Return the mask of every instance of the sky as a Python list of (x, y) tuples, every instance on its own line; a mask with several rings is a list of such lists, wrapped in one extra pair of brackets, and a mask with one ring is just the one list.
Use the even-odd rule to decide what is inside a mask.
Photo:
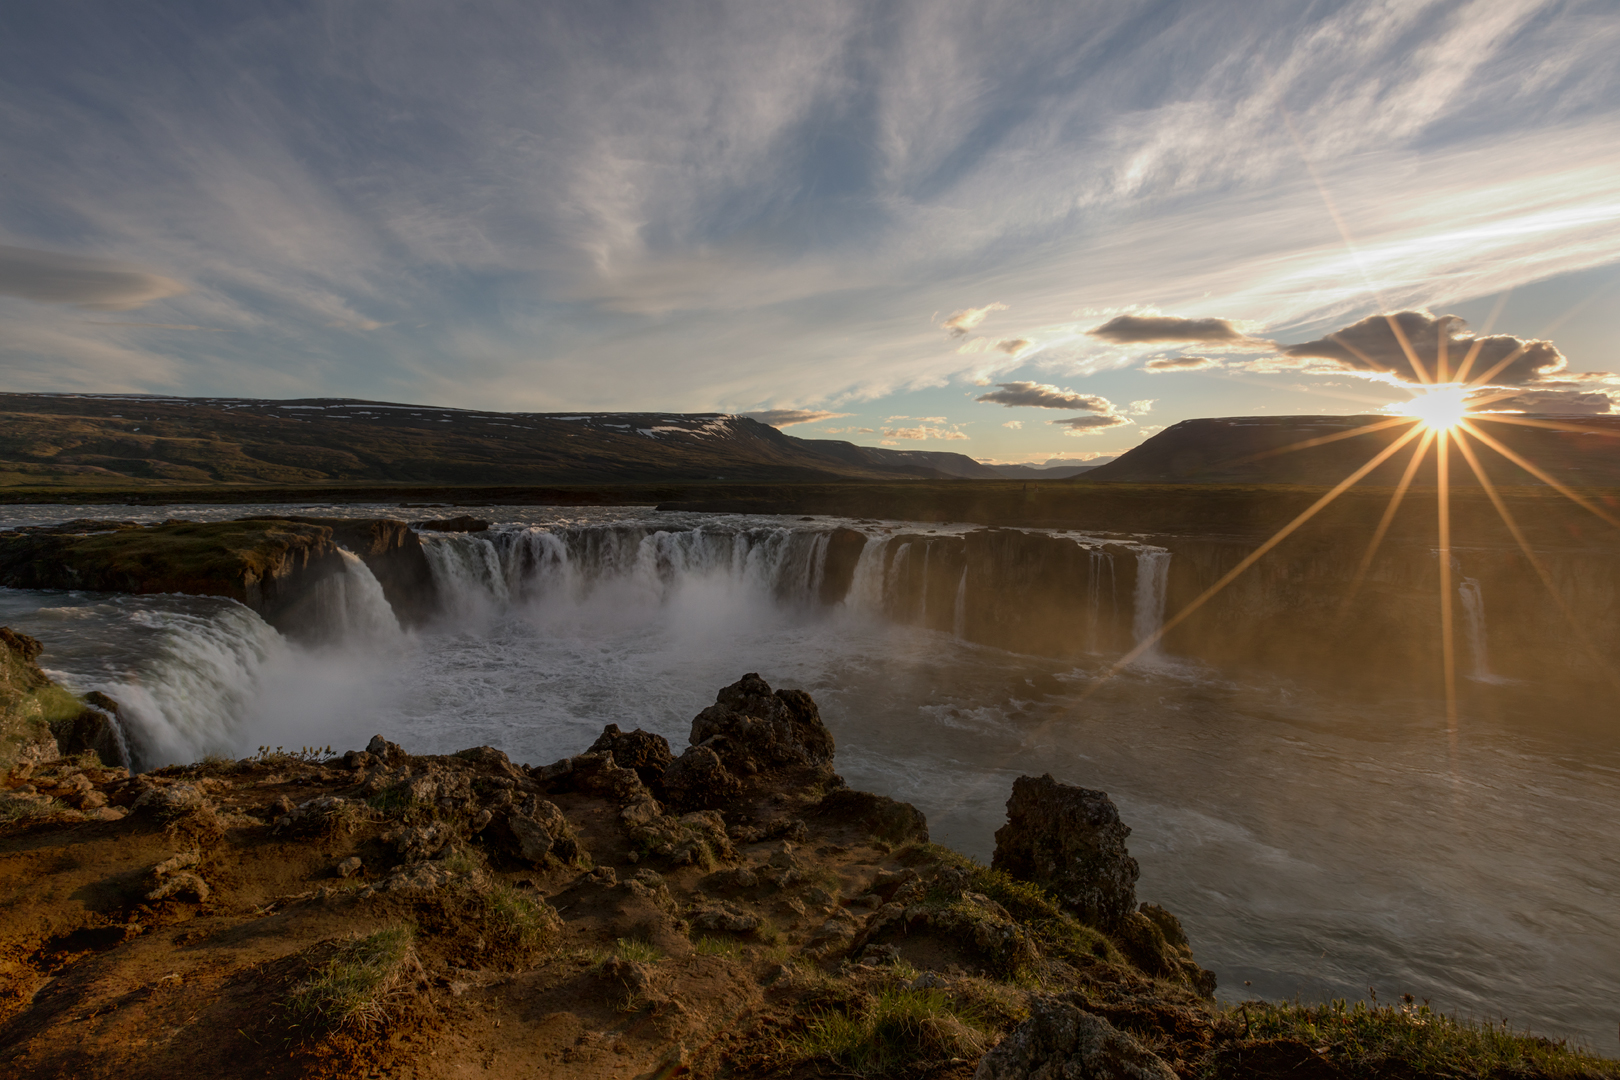
[(512, 411), (630, 410), (748, 412), (797, 435), (1031, 462), (1117, 454), (1176, 421), (1198, 416), (1379, 412), (1440, 373), (1408, 360), (1393, 327), (1447, 355), (1501, 363), (1480, 406), (1582, 414), (1611, 411), (1620, 351), (1620, 21), (1612, 0), (1208, 0), (653, 2), (183, 2), (14, 0), (0, 8), (0, 390), (290, 397), (335, 396)]

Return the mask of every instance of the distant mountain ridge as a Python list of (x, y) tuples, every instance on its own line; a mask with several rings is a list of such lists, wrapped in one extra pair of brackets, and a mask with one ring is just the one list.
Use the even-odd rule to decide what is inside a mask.
[(554, 484), (638, 481), (1000, 478), (1000, 472), (963, 454), (867, 447), (841, 441), (799, 439), (747, 417), (715, 413), (506, 413), (348, 399), (273, 400), (100, 394), (12, 394), (0, 394), (0, 486), (91, 486), (113, 484), (314, 484), (325, 483)]

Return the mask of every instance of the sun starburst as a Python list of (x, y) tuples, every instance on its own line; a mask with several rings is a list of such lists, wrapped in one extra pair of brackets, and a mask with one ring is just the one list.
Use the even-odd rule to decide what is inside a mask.
[(1448, 432), (1464, 420), (1469, 414), (1468, 396), (1472, 388), (1463, 383), (1444, 383), (1412, 388), (1413, 398), (1399, 408), (1403, 415), (1414, 417), (1423, 423), (1427, 429), (1436, 432)]

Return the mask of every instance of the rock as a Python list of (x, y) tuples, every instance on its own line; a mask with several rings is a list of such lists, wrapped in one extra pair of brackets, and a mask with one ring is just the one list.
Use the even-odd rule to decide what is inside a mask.
[(1158, 905), (1143, 903), (1138, 912), (1127, 915), (1115, 930), (1115, 936), (1122, 950), (1143, 971), (1152, 975), (1184, 981), (1203, 997), (1212, 997), (1217, 985), (1216, 975), (1196, 964), (1188, 939), (1176, 916)]
[(918, 880), (920, 876), (915, 869), (906, 868), (896, 872), (880, 869), (875, 876), (869, 892), (881, 899), (885, 903), (892, 901), (899, 890), (906, 885)]
[(423, 826), (407, 826), (381, 834), (381, 840), (394, 846), (395, 850), (408, 861), (431, 858), (455, 839), (454, 829), (446, 822), (434, 822)]
[(182, 852), (154, 866), (149, 873), (154, 885), (145, 895), (145, 900), (152, 901), (174, 898), (189, 894), (199, 903), (206, 901), (210, 894), (211, 889), (201, 876), (189, 868), (200, 865), (201, 857), (198, 852)]
[(117, 702), (104, 693), (93, 691), (85, 695), (86, 708), (74, 715), (51, 721), (50, 726), (61, 756), (75, 756), (86, 751), (92, 752), (105, 765), (128, 766), (130, 761), (122, 732), (128, 730)]
[(548, 856), (563, 862), (570, 862), (577, 858), (581, 850), (570, 826), (559, 808), (549, 801), (532, 798), (526, 806), (511, 813), (507, 819), (508, 826), (517, 843), (517, 856), (534, 865), (542, 865)]
[(1047, 888), (1069, 912), (1084, 923), (1111, 931), (1136, 910), (1135, 886), (1140, 870), (1124, 844), (1131, 830), (1121, 822), (1116, 808), (1104, 792), (1058, 783), (1049, 773), (1039, 778), (1021, 777), (1014, 782), (1012, 795), (1007, 804), (1009, 822), (997, 831), (992, 868)]
[(585, 876), (589, 880), (608, 889), (616, 886), (618, 881), (616, 869), (610, 866), (597, 866)]
[(973, 1080), (1176, 1080), (1176, 1074), (1160, 1059), (1130, 1035), (1118, 1030), (1101, 1018), (1062, 1002), (1038, 1001), (1031, 1007), (1031, 1018), (982, 1058)]
[(360, 872), (363, 866), (362, 861), (358, 856), (351, 856), (339, 862), (335, 868), (336, 875), (342, 878), (348, 878)]
[(874, 836), (894, 844), (929, 842), (929, 835), (925, 815), (910, 804), (880, 795), (844, 788), (837, 788), (827, 794), (810, 814), (814, 819), (844, 824), (868, 836)]
[(924, 971), (909, 983), (910, 989), (921, 990), (937, 989), (942, 990), (949, 989), (950, 982), (931, 971)]
[(678, 810), (711, 809), (727, 805), (742, 792), (742, 783), (725, 767), (718, 754), (711, 746), (689, 746), (663, 773), (662, 784), (668, 802)]
[(619, 768), (633, 769), (648, 787), (656, 787), (661, 781), (665, 771), (674, 759), (668, 743), (662, 736), (639, 729), (628, 733), (622, 732), (616, 724), (609, 724), (589, 749), (588, 753), (609, 753)]
[(773, 690), (757, 674), (751, 673), (720, 691), (715, 704), (705, 709), (694, 719), (689, 740), (694, 747), (707, 746), (715, 751), (727, 771), (739, 777), (791, 766), (830, 764), (834, 755), (834, 742), (809, 694), (795, 690)]
[(578, 791), (607, 798), (622, 805), (646, 797), (647, 790), (639, 774), (633, 769), (621, 767), (612, 753), (603, 751), (578, 755), (571, 760), (571, 769), (567, 775), (569, 786)]
[(373, 737), (368, 744), (365, 752), (387, 766), (396, 767), (408, 762), (409, 756), (399, 745), (384, 739), (380, 734)]
[(693, 926), (700, 929), (740, 933), (750, 932), (760, 925), (760, 918), (735, 904), (722, 902), (714, 904), (696, 906), (689, 912), (689, 919)]
[(490, 523), (486, 520), (466, 515), (417, 521), (410, 524), (413, 529), (443, 532), (459, 532), (466, 533), (487, 531)]

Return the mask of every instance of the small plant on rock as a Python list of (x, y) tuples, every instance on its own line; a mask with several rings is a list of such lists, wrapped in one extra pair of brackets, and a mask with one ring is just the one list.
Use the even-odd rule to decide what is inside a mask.
[(401, 924), (337, 944), (328, 957), (287, 998), (284, 1005), (293, 1025), (309, 1034), (340, 1029), (369, 1029), (385, 1016), (388, 1000), (419, 966), (414, 952), (414, 930)]

